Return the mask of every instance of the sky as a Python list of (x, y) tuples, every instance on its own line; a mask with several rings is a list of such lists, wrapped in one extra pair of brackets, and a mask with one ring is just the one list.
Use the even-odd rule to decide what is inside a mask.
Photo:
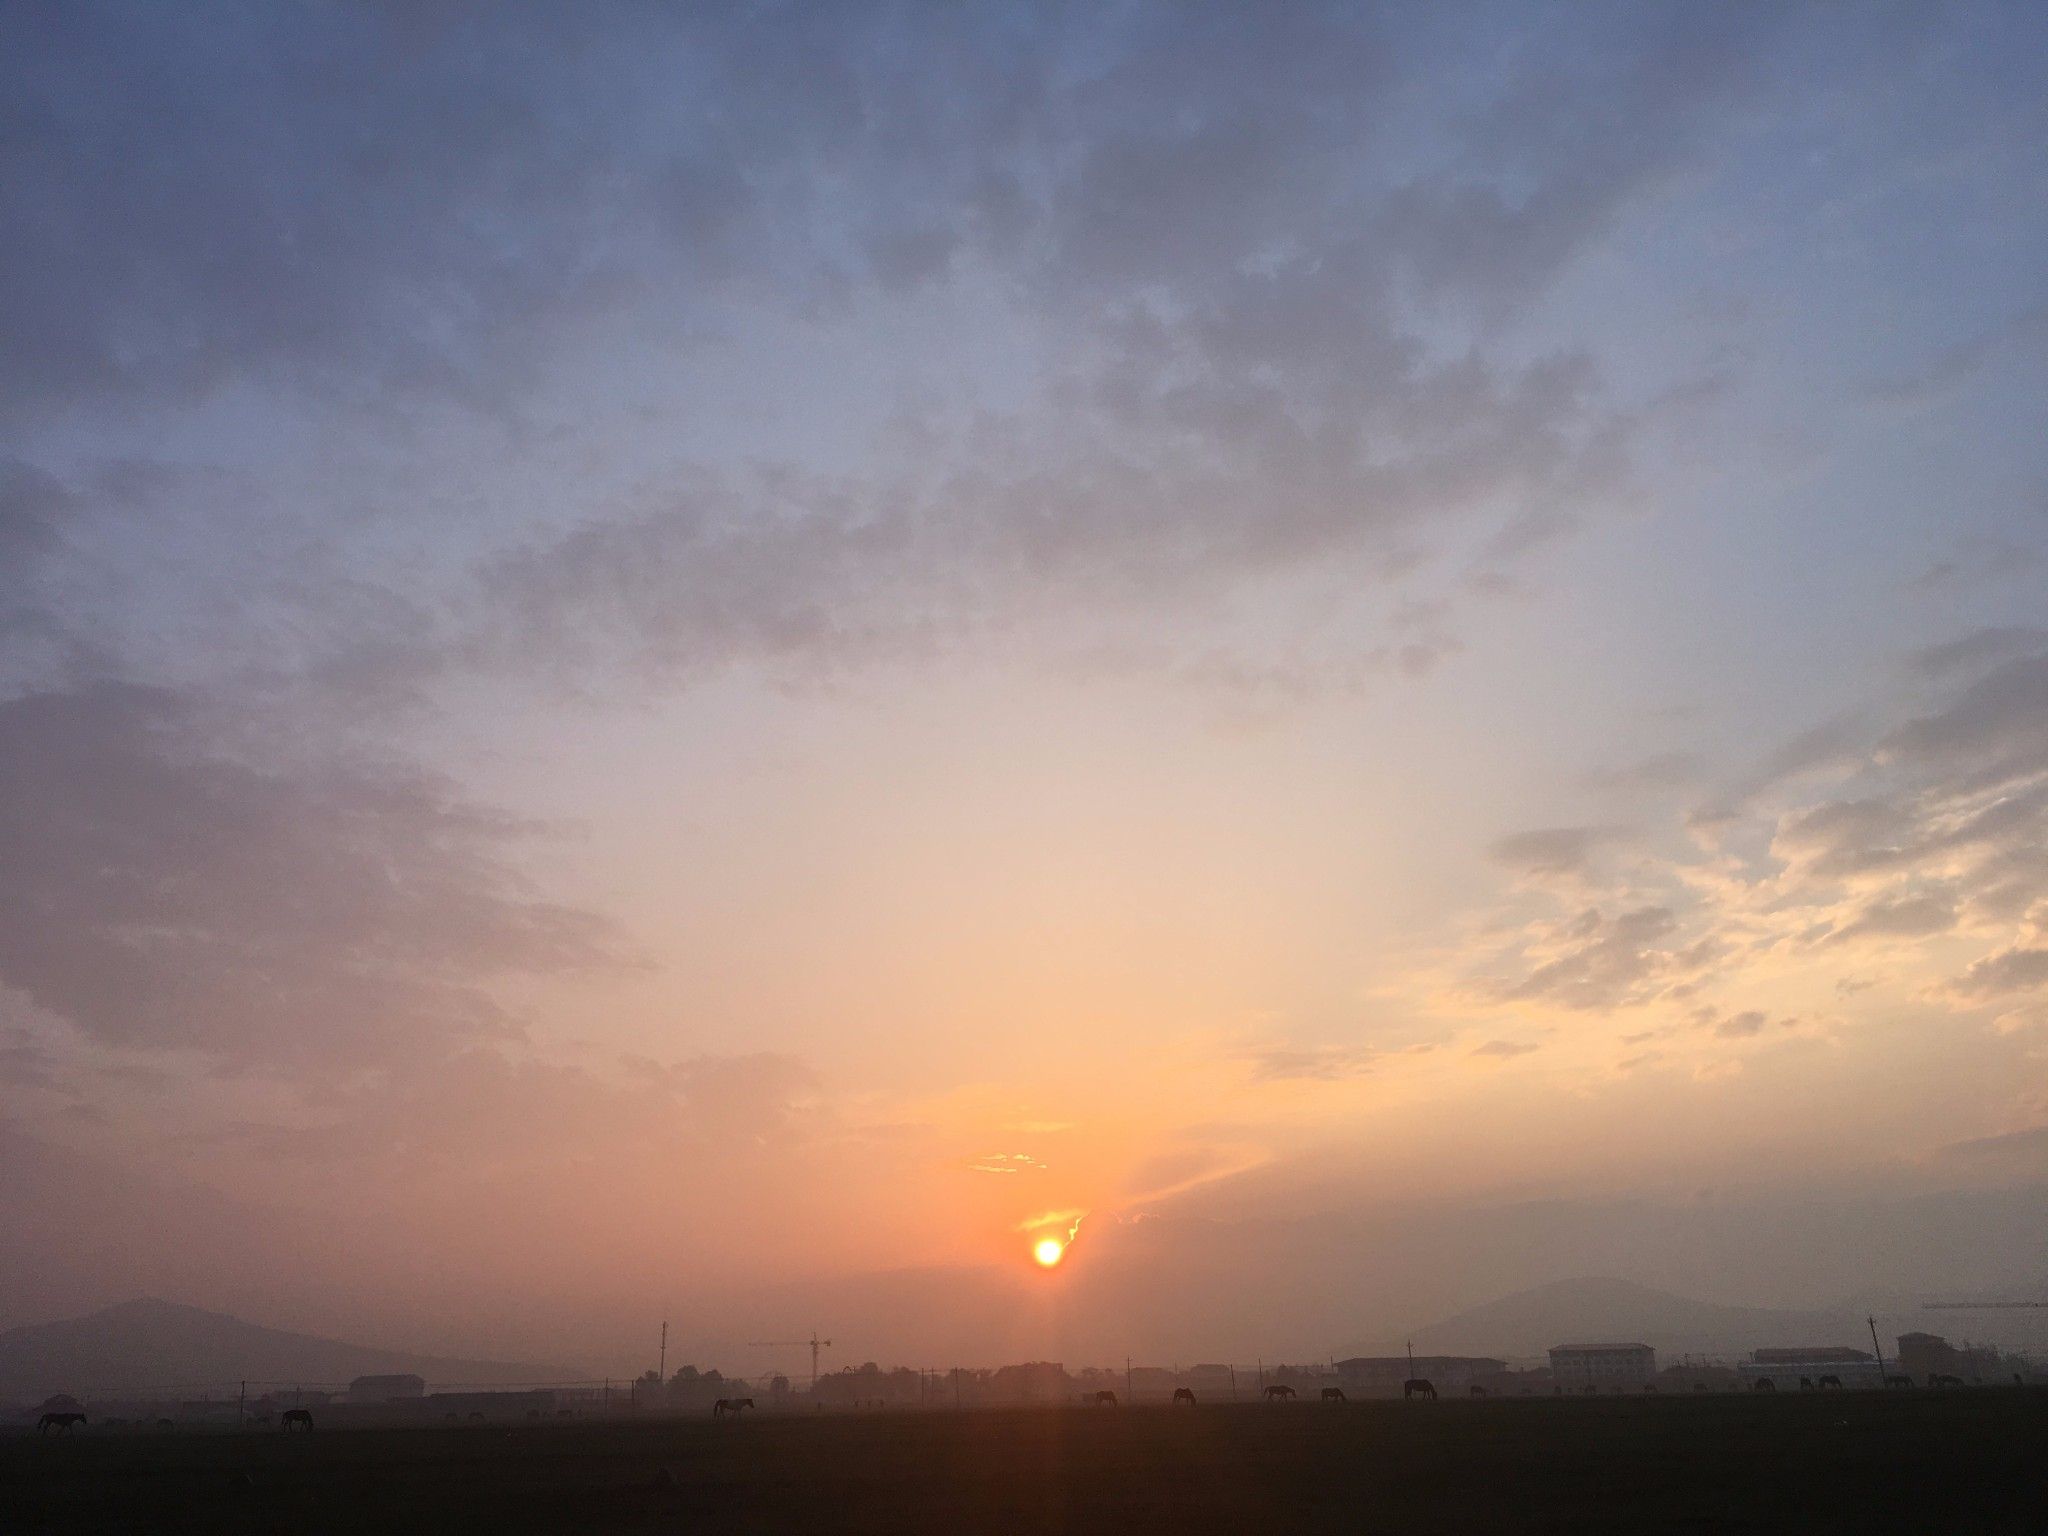
[(366, 1342), (634, 1368), (666, 1316), (686, 1356), (758, 1370), (746, 1340), (833, 1334), (852, 1360), (1316, 1357), (1553, 1278), (1612, 1273), (1715, 1300), (1810, 1306), (1874, 1287), (1973, 1290), (2048, 1278), (2048, 13), (2033, 5), (1290, 4), (8, 5), (0, 16), (0, 1158), (0, 1325), (149, 1293)]

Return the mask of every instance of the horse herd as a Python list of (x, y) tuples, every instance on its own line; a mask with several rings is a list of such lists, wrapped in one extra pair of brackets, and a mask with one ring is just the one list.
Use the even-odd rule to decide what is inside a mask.
[[(1403, 1399), (1420, 1398), (1434, 1400), (1439, 1396), (1432, 1382), (1423, 1378), (1411, 1378), (1403, 1382)], [(1268, 1402), (1282, 1402), (1294, 1400), (1297, 1396), (1294, 1387), (1284, 1383), (1272, 1383), (1262, 1387), (1261, 1400)], [(1095, 1407), (1118, 1407), (1120, 1402), (1113, 1390), (1099, 1390), (1084, 1395), (1083, 1402)], [(1337, 1386), (1323, 1386), (1320, 1391), (1320, 1400), (1325, 1403), (1348, 1404), (1346, 1393)], [(1198, 1400), (1193, 1390), (1185, 1386), (1174, 1389), (1172, 1400), (1173, 1405), (1197, 1406)], [(1474, 1395), (1484, 1395), (1483, 1389), (1474, 1387)]]
[[(88, 1423), (87, 1414), (76, 1411), (44, 1412), (38, 1423), (38, 1433), (45, 1436), (53, 1431), (63, 1434)], [(756, 1405), (752, 1397), (716, 1399), (711, 1409), (714, 1419), (736, 1418)], [(282, 1430), (308, 1432), (314, 1428), (313, 1414), (306, 1408), (285, 1409), (280, 1420)], [(1439, 1392), (1427, 1378), (1409, 1378), (1402, 1383), (1402, 1398), (1436, 1400)], [(1261, 1400), (1274, 1403), (1295, 1400), (1295, 1388), (1285, 1383), (1271, 1383), (1262, 1387)], [(1800, 1390), (1841, 1390), (1844, 1383), (1835, 1375), (1821, 1375), (1817, 1379), (1799, 1378)], [(1083, 1402), (1096, 1407), (1119, 1407), (1119, 1399), (1113, 1390), (1098, 1390), (1084, 1395)], [(1346, 1393), (1337, 1386), (1323, 1386), (1319, 1395), (1323, 1403), (1347, 1404)], [(1196, 1392), (1185, 1386), (1175, 1388), (1171, 1401), (1175, 1405), (1197, 1406)], [(1929, 1385), (1938, 1388), (1965, 1386), (1959, 1376), (1931, 1375)], [(1914, 1386), (1911, 1377), (1886, 1375), (1885, 1386), (1893, 1388)], [(1755, 1391), (1775, 1392), (1775, 1383), (1766, 1376), (1755, 1381)], [(1470, 1388), (1472, 1396), (1486, 1396), (1485, 1389), (1475, 1385)], [(158, 1429), (172, 1428), (170, 1420), (158, 1420)], [(481, 1422), (483, 1415), (472, 1412), (470, 1420)]]
[[(44, 1436), (54, 1431), (63, 1435), (89, 1422), (85, 1413), (74, 1411), (44, 1412), (38, 1423), (38, 1433)], [(714, 1419), (738, 1418), (744, 1411), (757, 1408), (752, 1397), (716, 1399), (711, 1410)], [(279, 1422), (284, 1431), (311, 1432), (315, 1425), (311, 1410), (302, 1408), (285, 1409)], [(1403, 1383), (1403, 1398), (1424, 1398), (1434, 1400), (1438, 1394), (1431, 1381), (1415, 1377)], [(1295, 1389), (1284, 1383), (1271, 1383), (1262, 1388), (1262, 1401), (1281, 1402), (1296, 1399)], [(1114, 1391), (1100, 1390), (1086, 1396), (1083, 1400), (1097, 1407), (1117, 1407), (1120, 1403)], [(1341, 1388), (1327, 1385), (1320, 1390), (1320, 1401), (1341, 1404), (1349, 1401)], [(1176, 1405), (1196, 1406), (1198, 1398), (1191, 1388), (1178, 1387), (1171, 1401)], [(171, 1429), (171, 1420), (159, 1420), (159, 1429)], [(480, 1422), (483, 1415), (471, 1412), (469, 1419)]]

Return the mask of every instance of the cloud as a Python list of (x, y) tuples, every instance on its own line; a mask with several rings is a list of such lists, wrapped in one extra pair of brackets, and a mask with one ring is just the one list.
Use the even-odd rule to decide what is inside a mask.
[(102, 1042), (132, 1046), (195, 1048), (237, 1065), (389, 1059), (450, 1039), (511, 1034), (519, 1027), (491, 996), (490, 982), (511, 975), (612, 968), (622, 960), (617, 936), (597, 917), (534, 898), (523, 889), (510, 854), (536, 830), (464, 801), (436, 779), (386, 763), (284, 770), (225, 753), (216, 720), (190, 698), (110, 683), (69, 693), (29, 695), (0, 703), (0, 978)]
[(1766, 1015), (1757, 1010), (1745, 1010), (1719, 1021), (1715, 1026), (1713, 1032), (1717, 1037), (1726, 1039), (1749, 1038), (1761, 1033), (1768, 1021)]
[(1956, 926), (1957, 915), (1953, 900), (1945, 894), (1927, 894), (1874, 901), (1861, 910), (1852, 920), (1829, 935), (1827, 943), (1843, 943), (1865, 938), (1888, 939), (1919, 939), (1947, 932)]
[(1583, 875), (1597, 852), (1626, 835), (1615, 828), (1591, 826), (1564, 826), (1529, 830), (1504, 836), (1489, 846), (1488, 856), (1496, 863), (1513, 870), (1535, 876)]
[(1535, 1052), (1539, 1047), (1532, 1043), (1512, 1042), (1496, 1039), (1474, 1047), (1470, 1054), (1476, 1056), (1503, 1059), (1507, 1059)]
[(1950, 1143), (1936, 1149), (1930, 1156), (1936, 1160), (1975, 1165), (2004, 1165), (2035, 1174), (2048, 1166), (2048, 1126), (2035, 1126), (1997, 1135)]
[(1701, 764), (1696, 755), (1674, 751), (1655, 754), (1622, 766), (1589, 771), (1583, 778), (1588, 787), (1601, 791), (1644, 792), (1681, 788), (1693, 782), (1699, 775)]
[(2048, 338), (2048, 306), (2038, 306), (2005, 320), (1939, 352), (1919, 368), (1869, 387), (1867, 397), (1875, 403), (1910, 410), (1926, 409), (1950, 400), (1985, 372), (2012, 355), (2037, 351)]
[(1677, 933), (1678, 919), (1670, 907), (1653, 905), (1632, 909), (1610, 919), (1596, 909), (1587, 909), (1567, 922), (1531, 935), (1525, 956), (1539, 961), (1521, 979), (1502, 986), (1497, 995), (1510, 1001), (1547, 1001), (1575, 1009), (1604, 1008), (1646, 1002), (1663, 992), (1675, 980), (1695, 972), (1712, 960), (1712, 948), (1702, 943), (1677, 948), (1659, 943)]
[(2029, 654), (2048, 652), (2048, 631), (2034, 626), (1995, 626), (1978, 628), (1953, 640), (1915, 650), (1906, 660), (1910, 670), (1920, 676), (1939, 681), (1977, 672), (1986, 666)]
[(1255, 1081), (1270, 1082), (1295, 1080), (1332, 1081), (1363, 1074), (1371, 1070), (1381, 1053), (1367, 1048), (1339, 1046), (1311, 1047), (1274, 1046), (1254, 1050), (1247, 1055)]
[[(1738, 1000), (1752, 986), (1783, 987), (1783, 958), (1884, 947), (1896, 963), (1882, 980), (1845, 973), (1827, 978), (1837, 999), (1886, 985), (1971, 1008), (2048, 981), (2038, 944), (2048, 913), (2048, 657), (2028, 653), (1997, 659), (2029, 635), (2000, 630), (1928, 659), (1894, 698), (1799, 734), (1733, 781), (1736, 790), (1688, 816), (1685, 844), (1653, 829), (1641, 835), (1619, 896), (1635, 903), (1616, 918), (1599, 908), (1561, 911), (1557, 893), (1523, 882), (1496, 922), (1489, 981), (1476, 990), (1493, 1001), (1589, 1009), (1677, 1002), (1716, 992), (1736, 994), (1732, 1012), (1696, 1004), (1696, 1023), (1729, 1040), (1753, 1036), (1766, 1026), (1765, 1010)], [(1489, 851), (1506, 867), (1579, 871), (1597, 843), (1583, 828), (1565, 827), (1503, 839)], [(1947, 941), (1964, 937), (2004, 946), (1957, 971)]]
[(1948, 990), (1955, 996), (1971, 1000), (1980, 1000), (2048, 985), (2048, 948), (2015, 947), (1973, 962), (1963, 974), (1951, 980)]
[(1950, 770), (1968, 764), (1968, 787), (1981, 788), (2037, 770), (2048, 749), (2048, 652), (2009, 660), (1972, 684), (1948, 707), (1900, 726), (1886, 737), (1882, 748), (1909, 764)]
[(1587, 355), (1448, 343), (1432, 307), (1519, 314), (1591, 238), (1688, 158), (1740, 90), (1753, 23), (1644, 17), (1479, 51), (1510, 61), (1497, 110), (1429, 113), (1452, 152), (1439, 164), (1373, 156), (1390, 87), (1419, 40), (1400, 19), (1304, 5), (1280, 20), (1145, 4), (1073, 23), (1013, 25), (969, 9), (919, 26), (920, 69), (905, 68), (899, 19), (873, 12), (502, 14), (477, 27), (363, 11), (225, 18), (141, 8), (119, 27), (59, 14), (0, 58), (35, 147), (0, 184), (0, 222), (16, 233), (0, 275), (0, 347), (11, 359), (4, 409), (28, 417), (168, 408), (252, 390), (282, 413), (411, 431), (391, 402), (428, 400), (507, 421), (523, 449), (641, 375), (685, 380), (685, 397), (629, 407), (688, 415), (722, 390), (749, 338), (797, 325), (820, 343), (901, 327), (904, 294), (941, 307), (974, 295), (1005, 359), (981, 385), (902, 401), (889, 428), (867, 389), (843, 414), (875, 424), (850, 452), (820, 453), (809, 430), (772, 431), (745, 455), (631, 451), (632, 477), (593, 470), (560, 488), (561, 507), (444, 520), (453, 572), (388, 593), (404, 621), (372, 628), (356, 605), (384, 572), (269, 586), (283, 620), (245, 633), (246, 660), (388, 701), (445, 672), (483, 668), (596, 688), (683, 686), (733, 664), (806, 683), (1028, 627), (1086, 649), (1215, 627), (1161, 661), (1169, 673), (1207, 656), (1227, 675), (1284, 676), (1304, 653), (1339, 680), (1363, 670), (1425, 677), (1461, 648), (1449, 627), (1362, 640), (1341, 620), (1316, 637), (1301, 603), (1289, 644), (1218, 618), (1273, 579), (1351, 592), (1468, 539), (1500, 559), (1629, 501), (1632, 428)]

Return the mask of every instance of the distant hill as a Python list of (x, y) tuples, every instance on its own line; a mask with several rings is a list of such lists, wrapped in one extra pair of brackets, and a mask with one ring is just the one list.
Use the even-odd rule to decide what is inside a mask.
[(377, 1349), (259, 1326), (226, 1315), (152, 1299), (119, 1304), (80, 1318), (0, 1331), (0, 1401), (35, 1401), (58, 1392), (80, 1394), (111, 1389), (202, 1389), (216, 1391), (239, 1380), (270, 1383), (341, 1384), (364, 1374), (413, 1373), (433, 1384), (497, 1384), (577, 1378), (581, 1372), (560, 1366), (456, 1359)]
[[(1815, 1344), (1869, 1348), (1863, 1317), (1853, 1310), (1795, 1311), (1707, 1303), (1616, 1278), (1585, 1277), (1557, 1281), (1526, 1289), (1415, 1330), (1411, 1337), (1417, 1351), (1528, 1358), (1561, 1343), (1611, 1341), (1648, 1343), (1668, 1358), (1690, 1353), (1732, 1358), (1758, 1347)], [(1399, 1340), (1347, 1348), (1352, 1353), (1396, 1353), (1405, 1341)]]

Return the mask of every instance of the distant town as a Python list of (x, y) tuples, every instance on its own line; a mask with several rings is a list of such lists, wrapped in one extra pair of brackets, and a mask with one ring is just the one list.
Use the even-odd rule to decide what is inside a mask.
[(78, 1413), (104, 1428), (238, 1427), (317, 1417), (322, 1426), (511, 1422), (629, 1415), (957, 1410), (1025, 1406), (1113, 1406), (1633, 1394), (1956, 1389), (2048, 1384), (2048, 1370), (2030, 1357), (1917, 1331), (1899, 1334), (1887, 1355), (1834, 1342), (1759, 1348), (1732, 1362), (1689, 1355), (1661, 1362), (1652, 1345), (1626, 1341), (1567, 1342), (1552, 1347), (1540, 1363), (1481, 1356), (1409, 1353), (1341, 1358), (1319, 1363), (1068, 1366), (1044, 1360), (984, 1369), (884, 1368), (872, 1362), (794, 1378), (783, 1371), (746, 1377), (690, 1366), (613, 1380), (478, 1386), (441, 1384), (413, 1372), (365, 1374), (344, 1383), (227, 1381), (182, 1390), (67, 1389), (13, 1407), (17, 1422)]

